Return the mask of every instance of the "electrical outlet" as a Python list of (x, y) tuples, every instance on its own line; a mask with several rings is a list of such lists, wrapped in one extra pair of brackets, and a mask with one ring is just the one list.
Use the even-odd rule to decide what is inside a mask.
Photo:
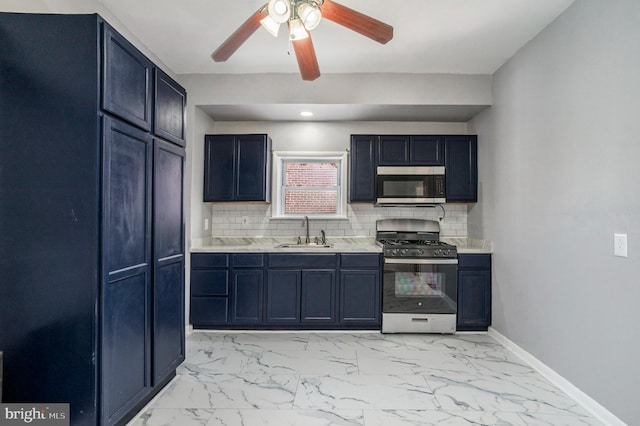
[(621, 257), (628, 257), (627, 248), (627, 234), (614, 234), (614, 255)]
[(242, 220), (242, 225), (243, 227), (247, 227), (249, 224), (249, 217), (247, 216), (242, 216), (241, 222)]

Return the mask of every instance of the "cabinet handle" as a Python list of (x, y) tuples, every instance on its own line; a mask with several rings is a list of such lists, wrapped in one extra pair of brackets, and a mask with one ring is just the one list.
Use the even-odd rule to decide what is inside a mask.
[(427, 318), (412, 318), (411, 321), (414, 322), (427, 322), (430, 320)]

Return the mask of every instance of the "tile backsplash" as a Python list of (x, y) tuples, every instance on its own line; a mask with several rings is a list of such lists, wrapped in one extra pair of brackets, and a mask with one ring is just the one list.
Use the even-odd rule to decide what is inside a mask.
[[(212, 203), (212, 225), (211, 236), (218, 237), (246, 236), (253, 237), (284, 237), (289, 236), (293, 238), (304, 235), (304, 230), (300, 219), (271, 219), (271, 204), (252, 204)], [(439, 207), (375, 207), (370, 204), (348, 204), (347, 219), (310, 219), (310, 233), (312, 237), (320, 234), (320, 230), (324, 230), (327, 236), (345, 236), (374, 237), (376, 220), (386, 218), (415, 218), (437, 220), (443, 215), (443, 210)], [(442, 204), (445, 212), (444, 218), (440, 223), (442, 236), (455, 237), (467, 237), (467, 214), (468, 208), (466, 204)]]

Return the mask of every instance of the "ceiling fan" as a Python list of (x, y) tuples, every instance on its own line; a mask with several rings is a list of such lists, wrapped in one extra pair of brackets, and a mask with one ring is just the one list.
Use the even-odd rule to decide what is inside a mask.
[(320, 76), (320, 71), (317, 59), (309, 31), (313, 30), (319, 23), (322, 18), (332, 21), (384, 45), (393, 38), (393, 27), (385, 23), (330, 0), (270, 0), (251, 16), (210, 55), (215, 62), (225, 62), (261, 25), (273, 35), (277, 36), (280, 25), (286, 23), (289, 31), (289, 37), (292, 43), (300, 71), (303, 80), (312, 81)]

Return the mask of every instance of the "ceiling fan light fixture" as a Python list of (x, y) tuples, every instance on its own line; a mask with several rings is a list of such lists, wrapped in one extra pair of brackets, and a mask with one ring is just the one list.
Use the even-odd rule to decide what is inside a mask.
[(290, 0), (270, 0), (268, 4), (268, 12), (271, 19), (277, 23), (283, 23), (288, 21), (291, 16), (291, 4)]
[(265, 30), (266, 30), (275, 37), (277, 37), (279, 31), (280, 25), (281, 24), (275, 21), (268, 15), (260, 21), (260, 23)]
[(292, 19), (288, 21), (289, 27), (289, 35), (291, 40), (301, 40), (306, 38), (309, 36), (307, 31), (301, 19), (295, 18), (297, 19)]
[(305, 27), (309, 32), (318, 26), (322, 18), (322, 14), (320, 10), (315, 3), (309, 3), (303, 2), (298, 4), (296, 10)]

